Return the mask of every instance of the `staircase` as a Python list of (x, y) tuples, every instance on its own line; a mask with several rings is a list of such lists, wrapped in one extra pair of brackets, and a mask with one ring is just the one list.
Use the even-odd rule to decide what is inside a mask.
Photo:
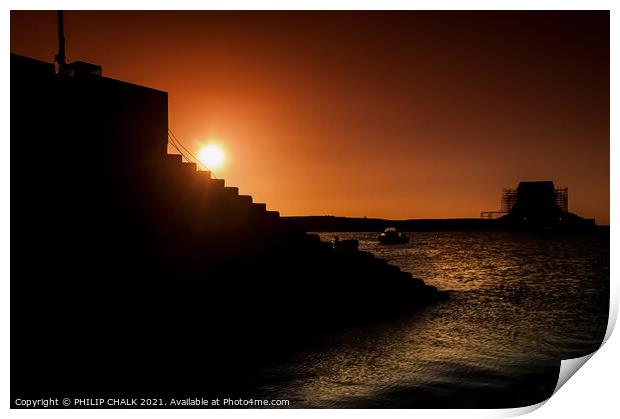
[(175, 189), (187, 187), (187, 195), (204, 204), (202, 209), (206, 214), (214, 211), (219, 213), (224, 212), (230, 218), (252, 219), (252, 224), (266, 224), (281, 223), (279, 211), (268, 211), (265, 203), (255, 203), (250, 195), (239, 195), (239, 187), (226, 186), (224, 180), (213, 178), (209, 170), (199, 170), (196, 163), (182, 161), (182, 156), (178, 154), (166, 154), (166, 174), (173, 180), (176, 185)]
[[(435, 287), (425, 285), (422, 280), (414, 278), (408, 273), (369, 252), (361, 251), (342, 251), (333, 249), (331, 243), (321, 241), (319, 235), (307, 233), (281, 219), (278, 211), (267, 210), (265, 203), (254, 203), (250, 195), (240, 195), (237, 187), (226, 186), (224, 180), (212, 178), (209, 171), (198, 169), (196, 164), (183, 162), (181, 155), (167, 154), (166, 159), (168, 177), (175, 180), (171, 186), (175, 193), (174, 203), (188, 203), (183, 208), (198, 208), (190, 213), (184, 212), (192, 228), (201, 220), (210, 219), (210, 223), (221, 227), (215, 235), (221, 233), (235, 237), (244, 244), (254, 241), (250, 248), (261, 244), (264, 240), (269, 245), (282, 245), (289, 250), (294, 249), (303, 261), (298, 264), (302, 266), (307, 263), (324, 264), (337, 272), (343, 287), (349, 286), (353, 289), (365, 290), (368, 296), (379, 293), (382, 289), (389, 298), (394, 299), (396, 294), (406, 299), (415, 300), (434, 301), (446, 298), (448, 294), (439, 292)], [(207, 229), (200, 234), (205, 234), (215, 230)], [(338, 285), (331, 282), (332, 287)]]

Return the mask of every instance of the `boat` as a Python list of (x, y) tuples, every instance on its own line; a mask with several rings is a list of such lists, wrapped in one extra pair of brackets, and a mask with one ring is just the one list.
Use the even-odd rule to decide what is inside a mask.
[(381, 232), (377, 238), (380, 244), (402, 244), (409, 243), (409, 237), (404, 234), (393, 227), (387, 227), (382, 234)]
[(354, 239), (340, 240), (339, 236), (335, 236), (333, 240), (331, 242), (334, 249), (339, 250), (346, 250), (353, 251), (358, 249), (359, 245), (359, 241)]

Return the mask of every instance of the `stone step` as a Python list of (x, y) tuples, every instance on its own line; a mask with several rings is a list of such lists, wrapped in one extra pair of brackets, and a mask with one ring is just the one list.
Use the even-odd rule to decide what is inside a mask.
[(211, 172), (208, 170), (197, 170), (198, 175), (206, 178), (211, 179)]
[(182, 168), (183, 166), (186, 170), (195, 171), (193, 172), (197, 171), (197, 164), (192, 162), (182, 162)]
[(223, 188), (225, 187), (225, 183), (224, 179), (216, 179), (210, 178), (208, 183), (209, 183), (210, 186), (219, 188)]
[(279, 211), (266, 211), (266, 215), (271, 218), (279, 219), (280, 215)]
[(179, 154), (167, 154), (166, 157), (166, 161), (173, 163), (176, 163), (181, 164), (182, 162), (182, 156)]
[(377, 257), (375, 258), (377, 263), (381, 265), (386, 265), (388, 264), (387, 260), (386, 260), (382, 258)]
[(266, 204), (264, 203), (255, 203), (253, 204), (252, 204), (255, 209), (259, 211), (266, 211)]
[(238, 187), (225, 187), (224, 189), (227, 195), (227, 196), (231, 196), (236, 197), (238, 196), (239, 191)]
[(237, 198), (240, 202), (248, 205), (252, 204), (252, 196), (248, 195), (239, 195)]

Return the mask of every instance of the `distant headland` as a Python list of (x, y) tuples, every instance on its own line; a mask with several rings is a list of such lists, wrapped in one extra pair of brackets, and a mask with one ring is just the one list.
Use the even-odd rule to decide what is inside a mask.
[(577, 231), (590, 230), (598, 227), (593, 219), (583, 218), (568, 211), (568, 188), (556, 189), (552, 181), (525, 181), (520, 183), (516, 189), (505, 189), (502, 198), (502, 208), (498, 211), (483, 211), (480, 218), (424, 219), (392, 220), (377, 218), (364, 218), (328, 216), (294, 216), (284, 217), (290, 224), (308, 231), (323, 232), (333, 231), (346, 232), (381, 231), (389, 227), (395, 227), (402, 231), (513, 231), (517, 230), (552, 231)]

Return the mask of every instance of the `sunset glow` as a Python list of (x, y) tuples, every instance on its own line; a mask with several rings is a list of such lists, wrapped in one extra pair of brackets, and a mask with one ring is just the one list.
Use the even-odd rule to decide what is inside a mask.
[(207, 168), (214, 169), (220, 168), (223, 164), (225, 160), (225, 156), (224, 152), (220, 146), (213, 144), (209, 144), (201, 149), (198, 154), (198, 157), (201, 163), (203, 163)]
[[(481, 212), (499, 209), (502, 190), (528, 180), (549, 180), (570, 190), (570, 211), (609, 224), (609, 17), (603, 13), (559, 13), (550, 18), (533, 13), (407, 12), (347, 13), (135, 11), (66, 11), (66, 32), (70, 58), (101, 65), (105, 76), (169, 92), (169, 123), (179, 138), (197, 139), (187, 144), (210, 169), (224, 164), (227, 184), (239, 186), (284, 215), (331, 215), (401, 219), (420, 218), (479, 218)], [(12, 11), (11, 16), (11, 52), (50, 62), (57, 48), (56, 11)], [(199, 151), (212, 142), (206, 133), (216, 133), (226, 139), (224, 151)], [(174, 66), (161, 66), (161, 51), (174, 51)]]

